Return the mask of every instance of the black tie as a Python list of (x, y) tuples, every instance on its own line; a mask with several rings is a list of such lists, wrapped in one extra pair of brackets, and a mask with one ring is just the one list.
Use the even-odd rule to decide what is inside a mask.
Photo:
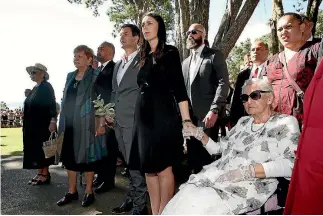
[(101, 72), (103, 70), (104, 66), (102, 65), (97, 69)]

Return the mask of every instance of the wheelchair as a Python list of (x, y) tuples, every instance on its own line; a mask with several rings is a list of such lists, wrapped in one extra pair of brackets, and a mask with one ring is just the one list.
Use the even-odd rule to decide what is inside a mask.
[[(282, 215), (284, 210), (285, 204), (287, 197), (290, 181), (282, 177), (278, 177), (277, 179), (279, 183), (275, 192), (261, 208), (257, 210), (243, 214), (241, 215), (252, 215), (256, 214), (261, 215)], [(266, 203), (269, 201), (273, 201), (270, 199), (278, 199), (276, 200), (272, 200), (276, 203), (277, 201), (277, 209), (275, 210), (266, 210)]]

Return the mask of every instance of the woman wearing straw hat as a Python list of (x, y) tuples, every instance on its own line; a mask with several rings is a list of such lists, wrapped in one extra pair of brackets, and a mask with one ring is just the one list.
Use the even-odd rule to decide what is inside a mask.
[(49, 76), (47, 69), (44, 65), (37, 63), (33, 66), (25, 68), (30, 76), (31, 80), (35, 82), (35, 86), (27, 97), (24, 103), (23, 135), (24, 152), (23, 169), (38, 169), (38, 174), (28, 182), (28, 184), (37, 185), (49, 184), (51, 179), (48, 167), (54, 162), (55, 157), (48, 158), (46, 159), (42, 148), (42, 144), (49, 139), (51, 132), (56, 131), (56, 104), (54, 91), (52, 85), (48, 82)]

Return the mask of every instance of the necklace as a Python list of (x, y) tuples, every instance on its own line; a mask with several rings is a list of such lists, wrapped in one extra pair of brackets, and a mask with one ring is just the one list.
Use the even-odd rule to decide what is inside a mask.
[(80, 80), (76, 80), (76, 81), (73, 86), (75, 88), (77, 88), (79, 83), (82, 81)]
[(253, 132), (257, 132), (263, 129), (266, 125), (273, 115), (275, 115), (274, 111), (270, 116), (264, 124), (263, 122), (263, 125), (259, 128), (255, 130), (253, 130), (253, 127), (254, 123), (251, 124), (251, 131)]

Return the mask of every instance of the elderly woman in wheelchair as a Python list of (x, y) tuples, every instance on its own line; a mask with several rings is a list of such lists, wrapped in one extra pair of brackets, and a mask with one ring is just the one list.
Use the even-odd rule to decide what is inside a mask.
[(202, 128), (184, 128), (183, 133), (184, 137), (193, 137), (201, 141), (203, 145), (210, 154), (222, 153), (222, 157), (218, 160), (208, 165), (199, 173), (191, 176), (185, 184), (181, 185), (180, 190), (167, 205), (162, 214), (247, 214), (251, 213), (256, 214), (261, 208), (266, 207), (268, 211), (277, 209), (277, 202), (273, 198), (278, 187), (280, 178), (290, 178), (295, 158), (295, 150), (296, 150), (300, 133), (297, 120), (291, 116), (274, 113), (272, 108), (273, 106), (274, 96), (272, 86), (265, 80), (252, 79), (246, 82), (243, 88), (243, 93), (241, 99), (249, 116), (241, 118), (235, 127), (231, 129), (227, 137), (216, 143), (203, 132)]

